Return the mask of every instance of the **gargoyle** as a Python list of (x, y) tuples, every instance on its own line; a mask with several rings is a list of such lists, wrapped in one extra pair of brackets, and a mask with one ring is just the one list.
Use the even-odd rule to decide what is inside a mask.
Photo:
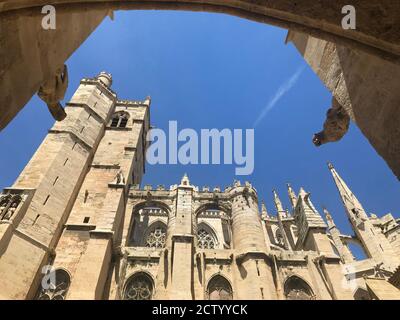
[(326, 120), (323, 126), (323, 131), (315, 134), (314, 135), (312, 140), (315, 146), (320, 146), (327, 143), (339, 141), (348, 131), (350, 122), (350, 118), (345, 109), (339, 104), (334, 97), (332, 100), (332, 107), (327, 111), (327, 115)]
[(68, 75), (67, 66), (64, 64), (63, 68), (59, 68), (56, 72), (56, 74), (44, 82), (39, 89), (38, 96), (47, 104), (48, 108), (54, 119), (58, 121), (62, 121), (67, 116), (60, 102), (64, 97), (66, 90), (68, 86)]

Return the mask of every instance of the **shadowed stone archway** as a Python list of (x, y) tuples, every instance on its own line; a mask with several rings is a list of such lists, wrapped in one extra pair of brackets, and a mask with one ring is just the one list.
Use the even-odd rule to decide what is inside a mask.
[[(2, 85), (0, 92), (0, 131), (8, 124), (45, 82), (51, 81), (69, 57), (101, 22), (107, 15), (112, 17), (114, 10), (137, 10), (141, 9), (203, 11), (227, 14), (288, 29), (296, 33), (301, 33), (337, 46), (339, 54), (343, 48), (351, 51), (342, 62), (341, 68), (334, 69), (343, 77), (352, 78), (354, 73), (350, 59), (361, 54), (361, 64), (365, 64), (372, 59), (377, 70), (399, 70), (400, 62), (400, 2), (389, 0), (374, 1), (354, 0), (296, 0), (158, 0), (146, 1), (74, 0), (2, 0), (0, 4), (0, 37), (2, 45), (0, 49), (0, 81)], [(389, 102), (377, 118), (371, 110), (357, 106), (357, 115), (351, 110), (352, 106), (345, 108), (377, 151), (387, 162), (396, 175), (400, 177), (400, 134), (396, 126), (392, 125), (400, 114), (395, 106), (399, 100), (398, 90), (389, 94)], [(43, 5), (55, 5), (57, 12), (57, 30), (44, 30), (41, 26), (42, 15), (41, 10)], [(343, 30), (341, 23), (343, 17), (342, 8), (350, 4), (356, 8), (357, 18), (357, 28), (353, 30)], [(335, 97), (337, 74), (321, 75), (320, 69), (313, 68)], [(375, 85), (374, 78), (366, 76), (364, 82), (359, 85), (357, 91), (367, 90)], [(339, 96), (338, 101), (346, 107), (350, 99)], [(389, 129), (381, 131), (375, 128), (386, 124)], [(356, 101), (353, 90), (346, 95)], [(376, 95), (385, 95), (387, 91), (383, 88)], [(313, 67), (312, 61), (305, 56), (308, 63)], [(382, 107), (378, 104), (375, 109), (380, 111)]]

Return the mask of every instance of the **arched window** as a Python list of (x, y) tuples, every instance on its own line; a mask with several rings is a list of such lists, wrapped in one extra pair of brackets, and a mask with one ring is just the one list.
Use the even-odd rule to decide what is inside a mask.
[(215, 275), (209, 282), (207, 288), (207, 296), (209, 300), (232, 300), (233, 298), (232, 288), (228, 280), (220, 275)]
[(198, 247), (202, 249), (214, 249), (216, 246), (216, 240), (211, 231), (209, 227), (208, 227), (203, 223), (201, 224), (200, 224), (198, 228), (197, 235)]
[(112, 127), (125, 128), (129, 117), (129, 114), (125, 112), (116, 112), (112, 117), (111, 124), (110, 126)]
[(70, 277), (67, 271), (60, 269), (56, 269), (55, 271), (51, 271), (46, 277), (48, 277), (48, 281), (46, 283), (46, 288), (42, 287), (40, 291), (38, 296), (38, 300), (64, 300), (68, 291), (70, 284)]
[(151, 300), (153, 295), (153, 282), (149, 275), (145, 273), (141, 272), (132, 276), (128, 281), (125, 287), (124, 296), (124, 300)]
[(300, 278), (296, 276), (291, 276), (291, 277), (287, 279), (285, 283), (284, 288), (285, 295), (287, 300), (313, 300), (316, 298), (315, 297), (312, 290), (308, 284), (303, 280)]
[(166, 226), (162, 223), (156, 223), (156, 225), (152, 226), (150, 226), (148, 231), (145, 237), (145, 246), (151, 248), (163, 248), (165, 247), (166, 237)]

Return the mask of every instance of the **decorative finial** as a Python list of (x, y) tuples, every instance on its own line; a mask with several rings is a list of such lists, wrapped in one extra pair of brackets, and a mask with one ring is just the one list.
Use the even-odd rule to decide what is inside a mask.
[(263, 217), (267, 217), (269, 216), (264, 200), (262, 200), (261, 205), (261, 214)]
[(185, 173), (181, 180), (181, 185), (188, 186), (190, 185), (190, 182), (188, 177), (186, 173)]
[(332, 163), (328, 161), (327, 163), (328, 167), (330, 170), (334, 169), (334, 167)]
[(295, 208), (297, 201), (297, 197), (290, 184), (291, 183), (287, 183), (287, 188), (290, 201), (293, 209)]
[(143, 103), (149, 106), (150, 106), (151, 102), (151, 98), (148, 94), (148, 97), (147, 95)]
[(281, 201), (279, 198), (279, 197), (275, 189), (273, 191), (275, 205), (278, 212), (279, 214), (279, 212), (283, 212), (284, 211), (283, 208)]
[(330, 213), (324, 205), (323, 207), (323, 211), (325, 215), (326, 219), (328, 223), (329, 228), (334, 227), (332, 226), (336, 226), (335, 225), (334, 221)]

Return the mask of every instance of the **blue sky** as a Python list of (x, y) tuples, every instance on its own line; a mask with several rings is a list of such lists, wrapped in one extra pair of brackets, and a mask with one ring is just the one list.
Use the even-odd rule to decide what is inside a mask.
[[(320, 131), (331, 101), (331, 95), (293, 46), (284, 44), (286, 34), (285, 30), (221, 14), (159, 11), (116, 12), (114, 22), (107, 18), (83, 45), (68, 59), (70, 82), (66, 97), (67, 102), (78, 86), (81, 77), (92, 77), (105, 70), (113, 74), (113, 88), (121, 98), (142, 100), (148, 95), (152, 96), (151, 121), (154, 126), (167, 129), (169, 120), (178, 120), (178, 129), (192, 128), (199, 132), (203, 128), (236, 128), (243, 129), (255, 127), (255, 171), (249, 177), (235, 177), (234, 165), (147, 165), (143, 184), (176, 184), (186, 171), (193, 184), (224, 187), (232, 183), (234, 179), (249, 180), (256, 187), (260, 200), (265, 199), (268, 210), (273, 213), (272, 189), (276, 187), (285, 205), (289, 206), (285, 184), (291, 182), (296, 191), (302, 186), (311, 193), (312, 200), (318, 209), (323, 205), (327, 206), (343, 233), (351, 233), (338, 193), (326, 165), (327, 160), (332, 162), (363, 204), (366, 210), (381, 215), (391, 211), (397, 218), (400, 207), (398, 199), (399, 182), (353, 123), (342, 141), (317, 148), (311, 142), (313, 133)], [(37, 149), (53, 122), (44, 104), (35, 95), (9, 126), (0, 133), (0, 188), (10, 186)]]

